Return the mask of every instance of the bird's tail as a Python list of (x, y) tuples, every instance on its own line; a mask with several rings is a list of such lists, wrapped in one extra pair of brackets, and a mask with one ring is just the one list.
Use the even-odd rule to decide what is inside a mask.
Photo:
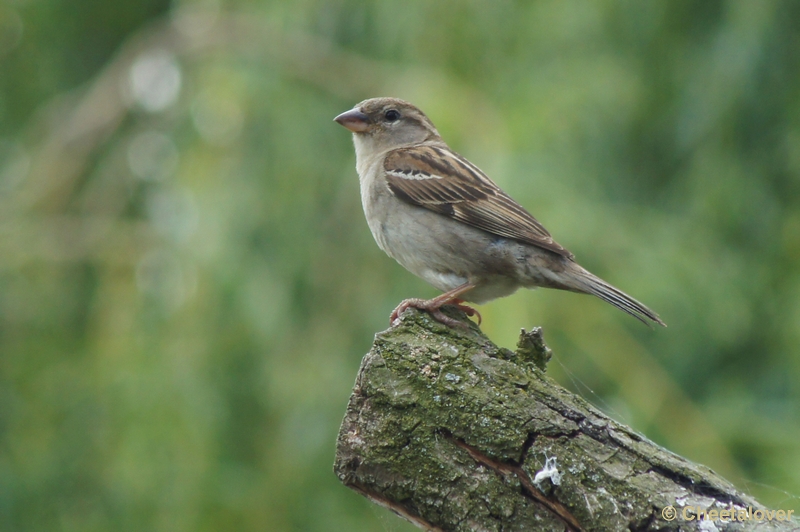
[(640, 302), (586, 270), (576, 264), (577, 268), (572, 270), (567, 289), (578, 292), (594, 295), (636, 318), (649, 326), (653, 322), (666, 327), (666, 325), (656, 313)]

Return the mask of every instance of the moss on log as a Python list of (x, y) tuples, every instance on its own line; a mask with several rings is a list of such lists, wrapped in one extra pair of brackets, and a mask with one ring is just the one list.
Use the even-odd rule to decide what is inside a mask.
[[(412, 310), (405, 313), (400, 324), (376, 336), (372, 350), (364, 357), (338, 438), (335, 472), (344, 484), (425, 529), (447, 531), (542, 531), (749, 530), (799, 530), (798, 523), (767, 509), (707, 468), (692, 463), (660, 447), (624, 425), (619, 424), (547, 377), (543, 371), (550, 354), (538, 329), (522, 334), (517, 352), (497, 347), (461, 314), (450, 314), (470, 324), (468, 329), (451, 329), (431, 319), (428, 314)], [(686, 520), (699, 509), (733, 512), (738, 521), (708, 521)], [(664, 517), (663, 508), (674, 507), (677, 516), (671, 521)]]

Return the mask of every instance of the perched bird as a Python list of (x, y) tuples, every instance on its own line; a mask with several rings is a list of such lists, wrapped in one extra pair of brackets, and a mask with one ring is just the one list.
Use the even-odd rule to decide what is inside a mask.
[(519, 288), (545, 287), (595, 295), (645, 323), (654, 322), (665, 326), (658, 315), (641, 303), (586, 270), (575, 262), (573, 254), (553, 240), (549, 232), (528, 212), (504, 192), (476, 166), (449, 148), (427, 116), (415, 106), (400, 99), (383, 97), (366, 100), (333, 119), (353, 133), (363, 209), (372, 235), (380, 248), (404, 267), (444, 293), (430, 300), (406, 299), (391, 313), (390, 323), (394, 323), (405, 309), (411, 307), (426, 310), (438, 321), (453, 326), (464, 325), (440, 312), (443, 305), (455, 305), (469, 315), (481, 315), (463, 302), (481, 303), (511, 294)]

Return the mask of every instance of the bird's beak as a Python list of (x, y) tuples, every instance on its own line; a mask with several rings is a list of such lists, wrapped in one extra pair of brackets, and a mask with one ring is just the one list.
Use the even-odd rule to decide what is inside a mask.
[(335, 121), (346, 128), (355, 133), (365, 132), (369, 125), (369, 120), (367, 115), (361, 112), (358, 107), (337, 116), (334, 120)]

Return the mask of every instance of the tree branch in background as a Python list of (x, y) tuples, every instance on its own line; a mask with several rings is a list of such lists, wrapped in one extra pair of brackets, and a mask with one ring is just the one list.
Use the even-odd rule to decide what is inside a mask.
[(540, 329), (522, 333), (516, 353), (496, 346), (473, 324), (462, 330), (447, 328), (424, 313), (406, 312), (400, 325), (377, 335), (372, 350), (364, 357), (338, 438), (335, 472), (344, 484), (427, 530), (599, 530), (710, 530), (711, 521), (686, 520), (701, 511), (734, 512), (747, 520), (715, 523), (727, 530), (798, 530), (797, 522), (787, 520), (786, 513), (771, 512), (707, 468), (692, 463), (664, 449), (604, 415), (581, 398), (559, 386), (543, 373), (550, 353), (542, 339)]

